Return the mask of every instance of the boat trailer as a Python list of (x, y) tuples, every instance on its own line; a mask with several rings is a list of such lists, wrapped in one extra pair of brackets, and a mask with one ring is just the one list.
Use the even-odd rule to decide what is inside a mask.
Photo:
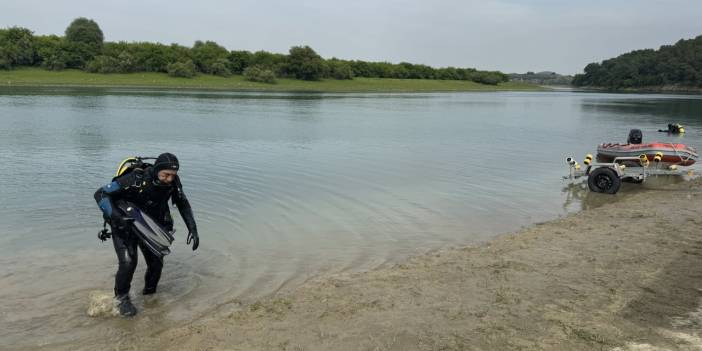
[(692, 177), (692, 170), (680, 170), (677, 165), (661, 165), (662, 153), (658, 152), (653, 159), (653, 163), (650, 162), (647, 156), (643, 154), (638, 157), (616, 157), (612, 162), (604, 163), (593, 162), (592, 154), (587, 154), (583, 162), (585, 165), (584, 169), (573, 157), (569, 157), (565, 160), (569, 166), (569, 175), (562, 178), (570, 181), (583, 177), (587, 177), (588, 186), (591, 191), (600, 193), (613, 194), (617, 193), (620, 188), (622, 182), (639, 183), (643, 183), (648, 177), (655, 176), (681, 176), (685, 174)]

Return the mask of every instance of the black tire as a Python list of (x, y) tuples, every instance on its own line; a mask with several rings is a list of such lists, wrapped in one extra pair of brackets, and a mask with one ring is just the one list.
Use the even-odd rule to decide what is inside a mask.
[(588, 177), (588, 186), (591, 191), (600, 193), (613, 194), (617, 193), (621, 185), (621, 180), (617, 174), (613, 169), (606, 167), (600, 167), (591, 172)]

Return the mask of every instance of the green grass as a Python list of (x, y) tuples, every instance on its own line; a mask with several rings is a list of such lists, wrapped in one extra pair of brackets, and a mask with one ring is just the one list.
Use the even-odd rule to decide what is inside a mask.
[(185, 78), (175, 78), (163, 73), (99, 74), (83, 72), (79, 70), (49, 71), (37, 68), (20, 68), (8, 71), (0, 70), (0, 86), (59, 86), (82, 87), (140, 87), (178, 89), (205, 89), (255, 91), (298, 91), (321, 92), (430, 92), (453, 91), (537, 91), (546, 89), (532, 84), (512, 82), (495, 85), (486, 85), (468, 81), (426, 80), (410, 79), (356, 78), (352, 80), (339, 80), (305, 81), (290, 79), (279, 79), (277, 84), (268, 84), (245, 81), (240, 74), (227, 78), (201, 74), (192, 79)]

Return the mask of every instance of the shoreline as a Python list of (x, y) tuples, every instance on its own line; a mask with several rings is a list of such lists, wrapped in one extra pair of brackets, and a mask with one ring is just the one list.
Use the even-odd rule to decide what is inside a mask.
[(702, 177), (688, 181), (633, 193), (615, 195), (591, 194), (605, 199), (611, 197), (612, 202), (499, 236), (482, 244), (437, 249), (407, 259), (399, 263), (362, 272), (318, 275), (298, 285), (254, 301), (230, 300), (207, 315), (182, 326), (169, 328), (135, 329), (150, 324), (150, 318), (138, 314), (133, 320), (116, 320), (120, 326), (109, 336), (97, 336), (90, 340), (18, 345), (8, 350), (92, 350), (96, 349), (197, 350), (597, 350), (624, 351), (700, 350), (702, 346), (702, 305), (702, 237)]
[(702, 347), (702, 339), (697, 337), (702, 321), (699, 302), (702, 297), (702, 240), (698, 237), (702, 224), (702, 178), (630, 195), (623, 199), (548, 222), (535, 224), (517, 232), (500, 236), (484, 244), (439, 250), (411, 258), (402, 263), (365, 272), (316, 277), (297, 287), (250, 304), (234, 301), (209, 316), (188, 325), (124, 341), (123, 345), (149, 349), (201, 350), (563, 350), (696, 350)]
[(682, 94), (697, 95), (702, 94), (702, 88), (698, 87), (688, 87), (676, 86), (670, 85), (672, 86), (658, 86), (652, 87), (630, 88), (622, 88), (618, 89), (614, 88), (582, 86), (583, 87), (572, 86), (573, 89), (578, 90), (592, 92), (619, 93), (631, 93), (654, 94)]
[(288, 79), (278, 79), (278, 84), (270, 84), (245, 81), (242, 76), (236, 75), (226, 78), (202, 74), (192, 78), (173, 78), (164, 73), (149, 72), (122, 74), (107, 74), (89, 73), (77, 70), (67, 70), (56, 72), (33, 68), (21, 68), (8, 71), (0, 71), (0, 87), (12, 88), (17, 87), (66, 88), (125, 88), (148, 89), (192, 90), (270, 92), (312, 92), (319, 93), (330, 92), (341, 93), (345, 92), (372, 93), (394, 92), (401, 93), (454, 92), (536, 91), (548, 91), (550, 90), (533, 84), (508, 82), (493, 86), (466, 81), (407, 79), (375, 78), (365, 78), (359, 77), (352, 80), (335, 80), (307, 81)]

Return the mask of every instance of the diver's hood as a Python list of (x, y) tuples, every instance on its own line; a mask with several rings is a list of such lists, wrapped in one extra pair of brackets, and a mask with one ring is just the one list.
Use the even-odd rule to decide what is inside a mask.
[(134, 219), (132, 226), (133, 231), (144, 243), (147, 248), (158, 257), (162, 257), (171, 253), (169, 248), (174, 239), (173, 234), (165, 229), (149, 216), (129, 201), (119, 200), (116, 203), (117, 206), (126, 216)]
[(156, 159), (154, 163), (154, 173), (157, 177), (158, 172), (162, 170), (166, 170), (167, 169), (177, 171), (179, 170), (179, 162), (176, 156), (170, 153), (161, 153)]

